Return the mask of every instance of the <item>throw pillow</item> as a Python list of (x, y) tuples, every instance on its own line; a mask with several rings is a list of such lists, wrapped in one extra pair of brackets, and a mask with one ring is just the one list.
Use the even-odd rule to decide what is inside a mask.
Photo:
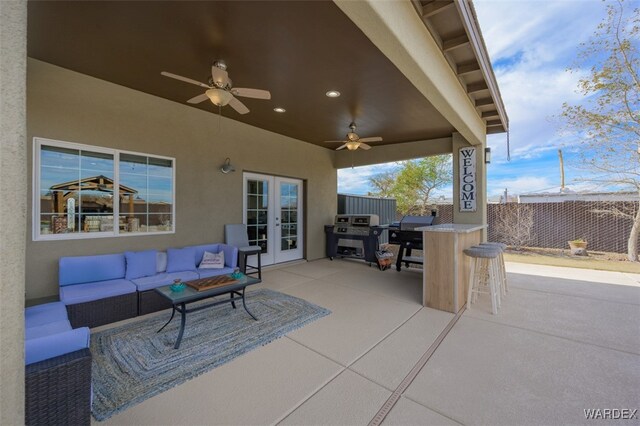
[(224, 268), (225, 264), (224, 256), (224, 252), (222, 251), (218, 253), (213, 253), (205, 251), (201, 262), (198, 268), (207, 269), (220, 269)]
[(125, 278), (129, 280), (155, 275), (157, 266), (157, 250), (147, 250), (149, 251), (133, 252), (125, 252), (126, 264), (126, 269)]
[(196, 267), (195, 263), (195, 250), (192, 246), (187, 248), (177, 249), (167, 249), (167, 265), (166, 272), (195, 271)]
[(166, 271), (167, 265), (167, 253), (165, 252), (158, 252), (157, 255), (157, 273), (162, 273)]

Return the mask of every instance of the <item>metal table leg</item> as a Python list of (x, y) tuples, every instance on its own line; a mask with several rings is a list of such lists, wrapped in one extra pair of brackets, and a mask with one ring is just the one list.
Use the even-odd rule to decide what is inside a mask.
[[(236, 310), (236, 305), (234, 300), (231, 300), (231, 304), (234, 310), (235, 308)], [(230, 294), (230, 299), (233, 299), (234, 298), (234, 294), (232, 291)]]
[(248, 310), (245, 299), (245, 293), (246, 287), (244, 287), (242, 293), (242, 300), (244, 308), (249, 315), (255, 320), (258, 321), (258, 319)]
[(180, 311), (181, 315), (181, 323), (179, 332), (178, 337), (174, 346), (174, 349), (178, 349), (181, 343), (182, 337), (183, 337), (186, 320), (186, 310), (185, 303), (181, 303), (180, 305), (181, 307)]
[(170, 319), (156, 332), (158, 333), (164, 329), (172, 320), (174, 317), (176, 311), (175, 306), (176, 305), (172, 305), (172, 313)]

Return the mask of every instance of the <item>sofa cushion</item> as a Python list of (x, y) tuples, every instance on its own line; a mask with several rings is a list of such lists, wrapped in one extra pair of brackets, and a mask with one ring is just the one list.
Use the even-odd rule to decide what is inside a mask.
[(157, 253), (156, 268), (156, 273), (158, 273), (165, 272), (167, 267), (167, 253), (165, 252), (158, 251)]
[(25, 364), (27, 365), (44, 360), (80, 350), (89, 347), (90, 337), (90, 332), (88, 327), (81, 327), (83, 328), (74, 329), (51, 335), (25, 340)]
[(213, 253), (205, 250), (202, 260), (199, 265), (197, 269), (221, 269), (225, 267), (224, 251), (217, 253)]
[(229, 274), (233, 273), (234, 269), (234, 268), (229, 267), (225, 267), (221, 269), (206, 269), (200, 268), (198, 269), (198, 273), (200, 278), (207, 278), (215, 276)]
[(180, 278), (183, 282), (194, 280), (199, 278), (199, 275), (193, 271), (179, 271), (181, 272), (166, 273), (162, 273), (149, 277), (145, 277), (133, 280), (134, 283), (139, 291), (144, 291), (149, 290), (166, 285), (173, 284), (174, 280)]
[(68, 285), (60, 288), (60, 299), (65, 305), (69, 305), (97, 300), (136, 292), (136, 287), (130, 280), (123, 279), (112, 280), (88, 283), (84, 284)]
[(66, 307), (64, 303), (60, 302), (53, 302), (25, 308), (25, 328), (35, 327), (58, 321), (63, 321), (68, 319)]
[(167, 273), (183, 271), (196, 271), (195, 249), (192, 247), (186, 247), (181, 249), (173, 249), (171, 248), (167, 250), (167, 266), (166, 271)]
[(131, 252), (129, 251), (125, 252), (126, 264), (126, 273), (125, 278), (129, 280), (149, 276), (155, 275), (157, 267), (157, 250), (147, 250), (149, 251)]
[(123, 253), (116, 254), (88, 256), (68, 257), (62, 257), (59, 261), (59, 285), (63, 286), (120, 279), (125, 278), (125, 257)]
[(25, 328), (25, 340), (42, 337), (55, 334), (64, 332), (72, 329), (70, 322), (66, 319), (58, 321), (55, 321), (42, 325)]

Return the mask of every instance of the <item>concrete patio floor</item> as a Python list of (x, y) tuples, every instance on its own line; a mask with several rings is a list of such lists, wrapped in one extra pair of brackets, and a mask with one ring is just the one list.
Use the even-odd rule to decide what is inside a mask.
[[(511, 290), (497, 316), (491, 315), (486, 296), (463, 313), (383, 422), (388, 425), (467, 424), (585, 424), (584, 409), (640, 409), (640, 275), (520, 264), (507, 264)], [(455, 316), (421, 306), (422, 278), (420, 271), (380, 271), (365, 264), (346, 260), (322, 260), (265, 271), (262, 285), (256, 286), (284, 292), (330, 309), (332, 314), (175, 388), (169, 390), (99, 424), (119, 425), (272, 424), (310, 425), (318, 424), (363, 425), (369, 423), (400, 383)]]

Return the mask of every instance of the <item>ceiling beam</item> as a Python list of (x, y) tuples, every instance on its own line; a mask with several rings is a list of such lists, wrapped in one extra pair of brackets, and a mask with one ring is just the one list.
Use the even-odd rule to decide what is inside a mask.
[(482, 112), (481, 117), (481, 118), (485, 119), (488, 118), (499, 117), (499, 114), (497, 110), (490, 110), (492, 111), (488, 111)]
[(488, 98), (479, 98), (475, 100), (475, 106), (478, 107), (490, 105), (494, 105), (494, 100), (490, 97)]
[(347, 0), (334, 0), (335, 4), (349, 17), (378, 48), (407, 78), (457, 131), (472, 145), (480, 145), (486, 141), (486, 126), (455, 73), (443, 54), (435, 39), (425, 27), (426, 22), (416, 10), (414, 3), (409, 1)]
[(494, 127), (487, 127), (487, 134), (492, 134), (503, 133), (506, 131), (504, 127), (505, 126), (498, 126)]
[(447, 52), (452, 50), (469, 44), (469, 40), (466, 34), (464, 34), (457, 37), (451, 38), (452, 39), (443, 40), (443, 52)]
[(482, 81), (481, 82), (473, 83), (467, 85), (467, 93), (471, 94), (477, 92), (488, 89), (486, 82)]
[(491, 121), (487, 121), (486, 125), (488, 126), (486, 127), (491, 127), (502, 126), (502, 124), (501, 120), (489, 120)]
[(478, 71), (480, 71), (480, 66), (478, 62), (474, 60), (474, 61), (464, 63), (460, 64), (457, 65), (456, 70), (457, 75), (460, 76), (473, 72)]
[(435, 0), (423, 5), (422, 16), (424, 18), (428, 18), (450, 8), (450, 7), (454, 6), (453, 0)]

